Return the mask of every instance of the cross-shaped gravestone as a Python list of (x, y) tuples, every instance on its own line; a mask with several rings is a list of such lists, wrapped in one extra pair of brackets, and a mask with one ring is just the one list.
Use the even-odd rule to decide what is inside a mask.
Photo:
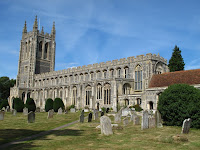
[(35, 121), (35, 113), (31, 111), (31, 112), (28, 113), (28, 123), (34, 123)]

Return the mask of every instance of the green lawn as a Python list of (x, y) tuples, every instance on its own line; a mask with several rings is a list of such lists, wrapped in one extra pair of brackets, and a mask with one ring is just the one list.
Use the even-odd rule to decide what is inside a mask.
[(20, 139), (27, 136), (37, 134), (43, 131), (49, 130), (68, 123), (79, 119), (79, 117), (80, 113), (74, 113), (64, 114), (60, 115), (54, 114), (54, 117), (50, 119), (47, 119), (47, 114), (46, 112), (36, 113), (36, 118), (35, 123), (28, 123), (27, 120), (27, 116), (22, 113), (18, 113), (16, 114), (18, 115), (14, 116), (9, 112), (5, 114), (4, 119), (3, 121), (0, 121), (0, 145), (14, 140)]
[(184, 139), (188, 139), (188, 141), (175, 141), (172, 136), (180, 134), (181, 130), (181, 127), (168, 127), (164, 126), (163, 128), (156, 128), (141, 130), (141, 125), (135, 126), (131, 123), (125, 127), (121, 123), (118, 128), (113, 128), (114, 135), (108, 136), (104, 136), (99, 133), (101, 133), (100, 129), (96, 129), (96, 126), (99, 125), (99, 121), (94, 121), (90, 123), (78, 123), (58, 131), (55, 131), (49, 134), (27, 142), (9, 147), (8, 149), (16, 150), (20, 149), (45, 150), (80, 149), (103, 149), (101, 150), (110, 149), (138, 149), (136, 150), (144, 149), (151, 150), (155, 149), (160, 150), (164, 149), (165, 150), (170, 150), (177, 149), (186, 150), (190, 149), (195, 150), (200, 150), (200, 130), (195, 129), (191, 129), (189, 135), (183, 135)]

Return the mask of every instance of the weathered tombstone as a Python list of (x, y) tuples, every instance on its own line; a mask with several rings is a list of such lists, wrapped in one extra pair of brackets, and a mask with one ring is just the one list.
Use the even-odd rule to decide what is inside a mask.
[(162, 122), (161, 115), (159, 111), (157, 110), (155, 113), (155, 118), (156, 122), (155, 120), (156, 124), (156, 127), (161, 128), (159, 127), (163, 127)]
[(40, 112), (40, 108), (38, 106), (36, 109), (36, 112)]
[(6, 110), (4, 106), (1, 110), (5, 111)]
[(92, 122), (92, 113), (89, 113), (88, 118), (88, 122)]
[(52, 118), (53, 118), (54, 110), (52, 109), (53, 110), (49, 110), (48, 113), (47, 119)]
[(18, 112), (14, 109), (12, 110), (12, 114), (15, 116), (17, 113)]
[(130, 109), (129, 108), (125, 108), (123, 109), (122, 110), (122, 116), (128, 116), (129, 114)]
[(145, 129), (149, 128), (148, 117), (148, 112), (149, 111), (145, 110), (142, 115), (142, 121), (141, 128), (142, 130)]
[(186, 118), (183, 122), (182, 128), (182, 132), (180, 133), (187, 134), (189, 133), (190, 126), (191, 124), (191, 120), (189, 117), (187, 120)]
[(122, 107), (117, 113), (121, 115), (122, 115), (122, 112), (124, 108)]
[(123, 120), (124, 127), (125, 126), (127, 126), (129, 122), (128, 117), (125, 117)]
[(83, 123), (84, 121), (84, 113), (81, 113), (80, 118), (80, 122)]
[(4, 120), (4, 117), (5, 111), (0, 110), (0, 120)]
[(153, 128), (156, 127), (156, 121), (155, 117), (149, 117), (149, 128)]
[(6, 108), (6, 112), (10, 112), (10, 107), (8, 105)]
[(108, 135), (112, 135), (113, 134), (112, 129), (111, 122), (110, 118), (106, 116), (102, 116), (101, 118), (100, 116), (100, 124), (101, 130), (101, 134)]
[(139, 125), (140, 123), (140, 117), (139, 116), (135, 116), (133, 122), (134, 125)]
[(31, 111), (31, 112), (28, 113), (28, 123), (34, 123), (35, 121), (35, 113)]
[(137, 115), (134, 111), (132, 114), (131, 112), (130, 122), (134, 121), (134, 119)]
[(114, 117), (114, 122), (116, 123), (120, 123), (121, 121), (121, 115), (118, 113), (116, 113)]
[(106, 113), (108, 113), (109, 112), (109, 108), (106, 108)]
[(94, 114), (94, 120), (97, 120), (98, 118), (98, 112), (97, 110)]
[(81, 115), (84, 115), (84, 110), (82, 110)]
[(104, 116), (104, 112), (102, 110), (101, 115), (102, 116)]
[(62, 110), (63, 112), (62, 108), (59, 108), (58, 111), (57, 115), (58, 114), (62, 114)]
[(75, 113), (76, 112), (75, 108), (71, 108), (70, 111), (71, 113)]
[(23, 110), (23, 114), (26, 115), (28, 115), (28, 108), (25, 107)]

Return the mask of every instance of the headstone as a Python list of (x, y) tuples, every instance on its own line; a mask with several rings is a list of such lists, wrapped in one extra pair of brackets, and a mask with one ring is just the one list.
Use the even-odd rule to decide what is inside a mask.
[(104, 116), (104, 112), (102, 110), (101, 115), (102, 116)]
[(10, 112), (10, 107), (8, 105), (6, 108), (6, 112)]
[(112, 135), (113, 134), (112, 129), (111, 122), (110, 118), (106, 116), (102, 116), (101, 118), (100, 116), (100, 122), (101, 130), (101, 134), (108, 135)]
[(187, 134), (189, 133), (190, 126), (191, 124), (191, 120), (189, 117), (187, 120), (186, 118), (183, 122), (182, 128), (182, 132), (180, 133)]
[(143, 112), (142, 117), (142, 121), (141, 128), (142, 130), (145, 129), (149, 128), (148, 117), (148, 111), (146, 110), (144, 111)]
[(23, 114), (26, 115), (28, 115), (28, 108), (25, 107), (23, 110)]
[(125, 126), (127, 126), (129, 122), (128, 116), (127, 118), (126, 116), (123, 120), (124, 127)]
[(94, 120), (98, 120), (98, 114), (99, 114), (97, 110), (94, 114)]
[(134, 121), (134, 119), (137, 115), (134, 111), (132, 114), (131, 112), (130, 122)]
[(88, 118), (88, 122), (92, 122), (92, 113), (89, 113)]
[(52, 109), (53, 110), (49, 110), (48, 113), (47, 119), (52, 118), (53, 118), (54, 110)]
[(84, 110), (82, 110), (81, 115), (85, 116), (84, 115)]
[(156, 126), (156, 121), (155, 117), (149, 117), (149, 128), (155, 128)]
[(76, 112), (75, 108), (71, 108), (70, 111), (71, 113), (75, 113)]
[(140, 117), (139, 116), (135, 116), (133, 122), (134, 125), (139, 125), (140, 123)]
[(120, 113), (118, 114), (122, 115), (122, 112), (124, 108), (123, 107), (116, 113)]
[(4, 117), (5, 111), (0, 110), (0, 120), (4, 120)]
[(130, 109), (128, 108), (124, 108), (122, 111), (122, 116), (128, 116), (130, 111)]
[(84, 121), (84, 113), (81, 113), (80, 118), (80, 122), (83, 123)]
[(161, 115), (159, 111), (157, 110), (155, 113), (156, 127), (161, 128), (159, 127), (163, 127), (162, 122)]
[(38, 106), (36, 109), (36, 112), (40, 112), (40, 108)]
[(31, 111), (31, 112), (28, 113), (28, 123), (34, 123), (35, 121), (35, 113)]
[(106, 108), (106, 113), (108, 113), (109, 112), (109, 108)]
[(12, 110), (12, 114), (15, 116), (17, 113), (18, 112), (14, 109)]
[(118, 113), (116, 113), (114, 117), (114, 122), (116, 123), (120, 123), (121, 121), (121, 115)]
[(59, 107), (57, 115), (58, 114), (62, 114), (62, 108), (60, 108)]
[(68, 114), (68, 112), (69, 111), (65, 110), (64, 114)]
[(4, 106), (1, 110), (5, 111), (6, 110)]

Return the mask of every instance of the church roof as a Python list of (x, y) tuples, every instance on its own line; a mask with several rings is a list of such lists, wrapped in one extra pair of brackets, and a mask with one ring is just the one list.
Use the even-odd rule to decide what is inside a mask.
[(160, 74), (154, 74), (151, 79), (149, 86), (149, 88), (159, 87), (163, 87), (168, 86), (174, 84), (178, 84), (182, 83), (191, 85), (194, 84), (200, 84), (200, 69), (194, 69), (196, 70), (191, 70), (179, 71), (171, 72)]

